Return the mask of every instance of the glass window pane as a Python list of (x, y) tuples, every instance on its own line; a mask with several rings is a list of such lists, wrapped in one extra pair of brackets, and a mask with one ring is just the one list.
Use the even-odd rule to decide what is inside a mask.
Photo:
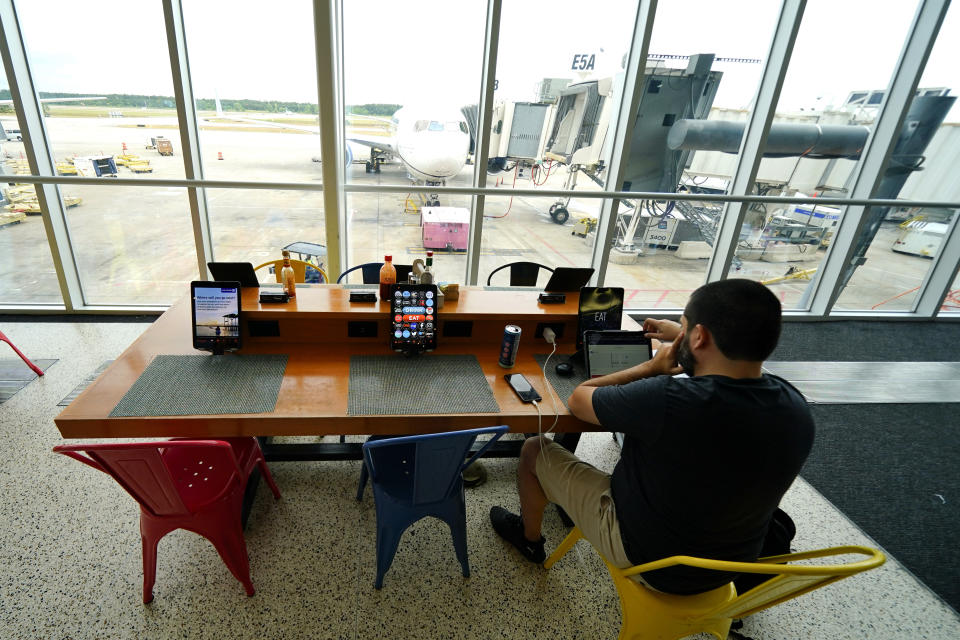
[(205, 178), (213, 179), (301, 182), (321, 181), (316, 61), (311, 3), (306, 0), (287, 2), (266, 9), (262, 3), (246, 0), (242, 2), (218, 0), (184, 3), (184, 18), (200, 132), (201, 154)]
[[(515, 262), (533, 262), (553, 269), (557, 267), (590, 267), (595, 233), (591, 233), (596, 217), (579, 211), (599, 210), (600, 199), (575, 200), (570, 203), (570, 210), (574, 212), (567, 226), (559, 226), (551, 222), (546, 212), (553, 203), (551, 198), (486, 197), (485, 206), (478, 284), (485, 285), (492, 271), (501, 266)], [(510, 286), (510, 269), (505, 269), (492, 276), (491, 286)], [(538, 273), (537, 286), (544, 287), (549, 279), (550, 273), (542, 269)], [(608, 278), (608, 285), (620, 284)]]
[(960, 273), (958, 273), (940, 309), (940, 315), (960, 315)]
[[(624, 190), (725, 194), (738, 160), (737, 147), (727, 154), (711, 145), (701, 130), (729, 127), (749, 120), (779, 9), (778, 3), (732, 2), (717, 3), (706, 1), (659, 4), (653, 29), (642, 94), (623, 183)], [(630, 290), (628, 307), (683, 308), (689, 293), (703, 282), (716, 231), (722, 218), (723, 207), (713, 202), (689, 203), (665, 200), (624, 202), (618, 215), (606, 284), (619, 284)], [(751, 24), (751, 37), (743, 37), (742, 25)]]
[[(33, 185), (10, 183), (3, 185), (0, 203), (0, 304), (62, 304), (62, 297)], [(0, 173), (10, 175), (30, 173), (20, 136), (20, 119), (13, 106), (5, 69), (0, 62), (0, 127), (4, 133), (0, 137)]]
[[(378, 184), (407, 185), (412, 179), (422, 184), (470, 185), (473, 167), (465, 164), (471, 147), (463, 107), (476, 104), (479, 97), (486, 11), (486, 2), (475, 0), (455, 2), (428, 0), (413, 3), (378, 0), (364, 3), (346, 2), (343, 6), (343, 54), (346, 146), (349, 152), (346, 176), (347, 182), (373, 182)], [(454, 127), (444, 127), (444, 122), (456, 122)]]
[[(465, 283), (471, 200), (470, 196), (449, 196), (445, 198), (443, 206), (431, 207), (416, 194), (399, 192), (387, 194), (371, 194), (347, 193), (347, 205), (350, 230), (347, 267), (373, 262), (382, 263), (385, 255), (392, 255), (393, 264), (411, 265), (414, 259), (425, 259), (428, 249), (434, 252), (434, 271), (437, 282)], [(346, 282), (353, 283), (363, 282), (359, 269), (348, 276)], [(336, 280), (336, 274), (331, 274), (332, 279)]]
[[(291, 250), (291, 257), (311, 262), (327, 272), (323, 194), (319, 191), (308, 191), (245, 189), (208, 189), (206, 193), (215, 260), (226, 262), (250, 262), (255, 267), (267, 262), (281, 259), (284, 248), (297, 243)], [(274, 282), (275, 278), (267, 267), (257, 272), (262, 282)], [(335, 281), (337, 274), (326, 274)]]
[(944, 239), (950, 221), (956, 212), (950, 209), (904, 208), (890, 210), (875, 208), (866, 212), (868, 216), (881, 222), (866, 251), (866, 262), (855, 269), (834, 306), (834, 310), (877, 311), (911, 311), (920, 293), (920, 288)]
[(6, 203), (0, 211), (0, 304), (62, 304), (62, 298), (42, 219), (32, 185), (15, 185), (9, 187), (5, 185)]
[(910, 172), (899, 194), (900, 198), (917, 200), (960, 201), (960, 180), (956, 179), (957, 166), (960, 162), (960, 103), (957, 99), (957, 92), (960, 88), (960, 75), (957, 71), (957, 43), (960, 38), (960, 9), (955, 2), (948, 11), (919, 83), (918, 94), (913, 101), (910, 112), (934, 128), (932, 138), (928, 135), (922, 137), (929, 140), (925, 149), (919, 151), (922, 161), (921, 170)]
[(85, 303), (91, 305), (167, 305), (189, 294), (189, 283), (198, 277), (197, 259), (186, 189), (174, 187), (78, 186), (63, 186), (65, 193), (72, 193), (83, 201), (81, 205), (67, 209), (67, 221), (70, 238), (76, 257)]
[(615, 246), (611, 250), (604, 285), (625, 287), (625, 308), (683, 309), (691, 292), (704, 283), (707, 264), (712, 251), (711, 246), (714, 223), (722, 216), (723, 204), (715, 202), (657, 201), (638, 201), (633, 209), (630, 203), (622, 203), (618, 217), (618, 236), (635, 238), (634, 251), (622, 251)]
[[(854, 39), (849, 37), (850, 26), (875, 10), (875, 3), (865, 0), (838, 3), (827, 0), (811, 0), (807, 3), (765, 150), (767, 156), (761, 163), (753, 191), (762, 195), (841, 196), (847, 194), (865, 142), (877, 114), (916, 8), (916, 2), (900, 2), (875, 15), (870, 28)], [(730, 275), (763, 280), (779, 278), (777, 287), (786, 293), (784, 303), (786, 309), (808, 304), (805, 297), (796, 293), (807, 286), (825, 256), (844, 209), (821, 205), (769, 205), (751, 207), (745, 218)]]
[[(39, 0), (16, 2), (34, 80), (44, 106), (46, 129), (59, 172), (64, 175), (119, 176), (146, 178), (183, 178), (184, 171), (180, 148), (179, 123), (175, 106), (171, 72), (161, 3), (115, 3), (102, 10), (92, 10), (90, 4)], [(154, 141), (158, 136), (170, 140), (173, 155), (162, 155)]]

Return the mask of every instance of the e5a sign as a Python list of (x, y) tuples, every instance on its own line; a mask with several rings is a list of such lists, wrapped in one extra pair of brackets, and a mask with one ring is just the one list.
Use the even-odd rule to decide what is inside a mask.
[(572, 61), (571, 70), (580, 71), (595, 70), (596, 54), (575, 54)]

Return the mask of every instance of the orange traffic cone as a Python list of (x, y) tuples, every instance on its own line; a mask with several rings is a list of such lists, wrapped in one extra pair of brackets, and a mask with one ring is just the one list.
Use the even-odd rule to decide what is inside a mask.
[(125, 152), (128, 150), (125, 142), (123, 142), (122, 145), (122, 151)]
[(222, 152), (218, 152), (218, 160), (224, 160)]

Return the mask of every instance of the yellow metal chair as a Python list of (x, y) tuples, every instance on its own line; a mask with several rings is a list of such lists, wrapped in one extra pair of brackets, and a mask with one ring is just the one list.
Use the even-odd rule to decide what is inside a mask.
[[(861, 546), (842, 546), (763, 558), (754, 563), (721, 561), (683, 556), (675, 556), (624, 569), (613, 567), (603, 558), (619, 594), (622, 616), (620, 640), (635, 639), (673, 640), (698, 633), (709, 633), (721, 640), (726, 639), (733, 619), (745, 617), (846, 577), (880, 566), (885, 562), (885, 555), (877, 550)], [(737, 594), (732, 582), (722, 587), (697, 595), (671, 595), (652, 590), (633, 580), (629, 576), (678, 565), (741, 573), (776, 574), (772, 578), (741, 595)], [(842, 564), (818, 565), (786, 565), (792, 561), (841, 556), (849, 554), (865, 555), (868, 559)], [(576, 526), (544, 563), (548, 569), (568, 552), (583, 535)]]
[[(295, 279), (296, 283), (304, 283), (306, 280), (306, 275), (307, 269), (311, 269), (319, 273), (321, 283), (329, 283), (327, 275), (323, 269), (309, 262), (294, 259), (290, 259), (290, 264), (294, 271)], [(269, 261), (255, 267), (255, 271), (265, 267), (273, 267), (277, 283), (281, 282), (281, 272), (283, 265), (283, 259)]]

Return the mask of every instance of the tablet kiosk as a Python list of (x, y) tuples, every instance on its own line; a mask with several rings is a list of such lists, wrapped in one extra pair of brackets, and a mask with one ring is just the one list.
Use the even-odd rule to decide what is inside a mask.
[(216, 355), (239, 349), (241, 345), (240, 324), (240, 281), (193, 281), (191, 285), (191, 300), (193, 345), (195, 349), (211, 351)]
[(390, 339), (391, 349), (411, 355), (424, 351), (430, 351), (436, 348), (437, 340), (437, 312), (436, 308), (437, 292), (437, 285), (399, 283), (391, 286), (391, 313), (392, 329)]

